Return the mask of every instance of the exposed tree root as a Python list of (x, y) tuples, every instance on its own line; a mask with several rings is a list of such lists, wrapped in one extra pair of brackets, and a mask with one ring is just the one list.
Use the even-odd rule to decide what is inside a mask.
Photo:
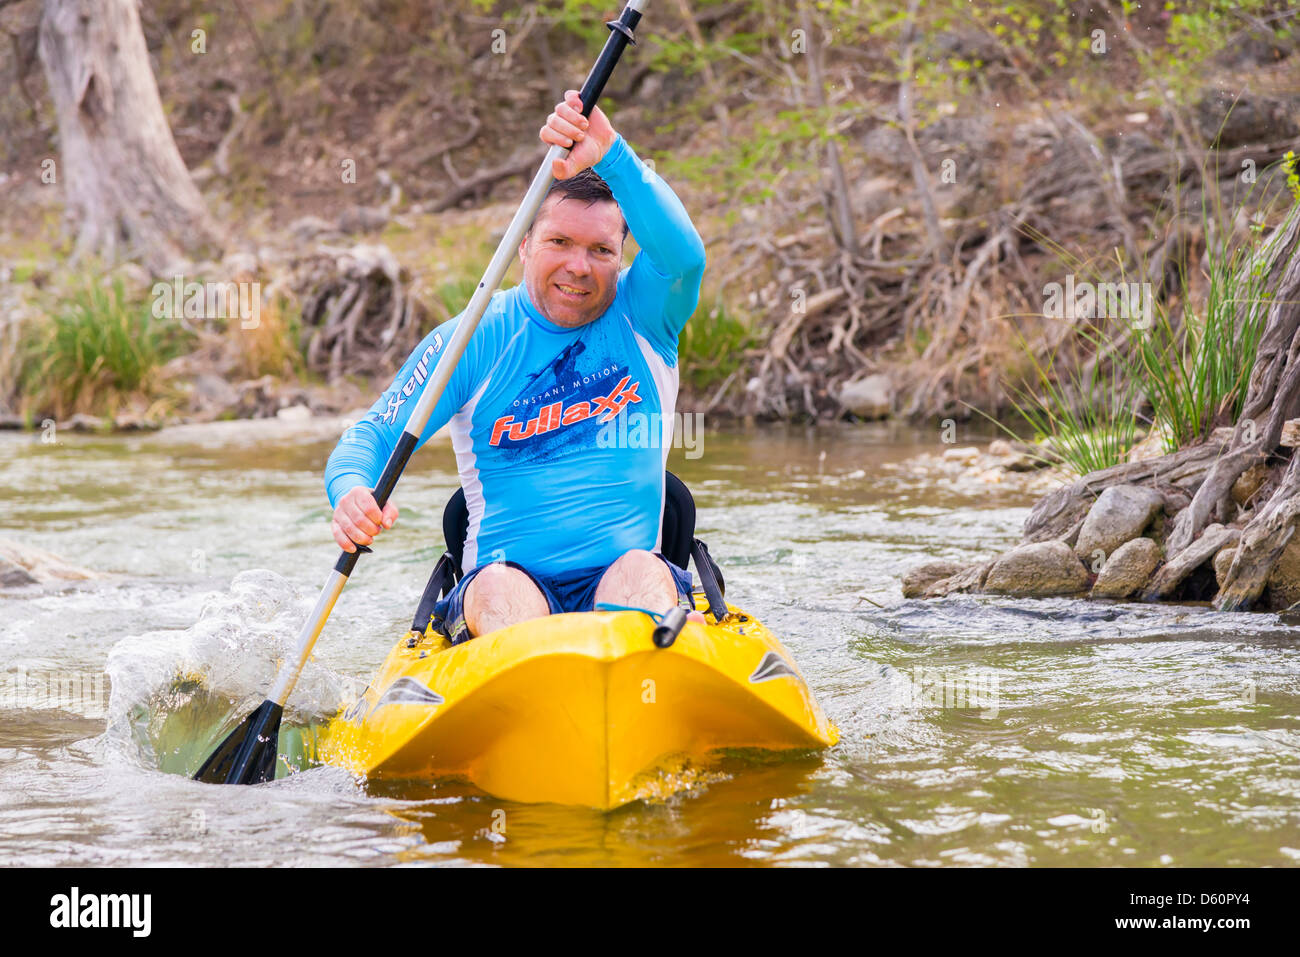
[(293, 285), (303, 300), (302, 318), (306, 360), (309, 370), (326, 375), (331, 384), (351, 375), (372, 376), (384, 369), (395, 370), (430, 326), (428, 312), (409, 291), (410, 278), (387, 249), (381, 246), (359, 245), (350, 249), (323, 249), (295, 264)]

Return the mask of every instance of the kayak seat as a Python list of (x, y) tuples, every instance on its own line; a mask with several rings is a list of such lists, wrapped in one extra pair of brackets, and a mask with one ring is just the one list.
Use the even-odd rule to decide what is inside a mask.
[[(707, 546), (694, 536), (696, 516), (695, 502), (687, 486), (675, 474), (665, 471), (665, 495), (660, 552), (673, 564), (685, 570), (694, 559), (697, 576), (715, 620), (720, 621), (726, 617), (725, 584), (721, 571), (710, 555)], [(412, 631), (423, 633), (432, 620), (434, 605), (449, 593), (465, 574), (462, 565), (464, 547), (468, 534), (469, 516), (464, 490), (458, 488), (444, 508), (442, 521), (446, 552), (438, 561), (426, 586), (412, 624)]]

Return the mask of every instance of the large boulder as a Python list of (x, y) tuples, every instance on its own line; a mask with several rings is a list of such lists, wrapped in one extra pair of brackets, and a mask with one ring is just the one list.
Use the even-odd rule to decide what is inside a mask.
[(873, 419), (886, 418), (893, 413), (893, 389), (889, 376), (882, 374), (872, 374), (861, 379), (845, 383), (839, 391), (837, 398), (839, 402), (846, 410), (862, 419)]
[(1213, 558), (1213, 566), (1218, 587), (1222, 589), (1225, 583), (1227, 575), (1232, 563), (1236, 556), (1238, 550), (1237, 546), (1222, 548)]
[(927, 599), (945, 597), (950, 594), (981, 591), (993, 564), (991, 560), (979, 564), (970, 566), (952, 576), (935, 582), (926, 589), (923, 597)]
[(932, 584), (960, 573), (966, 566), (960, 562), (942, 561), (928, 562), (910, 569), (902, 577), (902, 589), (904, 598), (920, 598)]
[(1231, 498), (1236, 504), (1245, 508), (1250, 506), (1251, 500), (1255, 497), (1270, 475), (1270, 469), (1263, 463), (1257, 463), (1241, 474), (1234, 482), (1230, 491)]
[(1152, 539), (1143, 537), (1128, 541), (1115, 550), (1106, 561), (1090, 593), (1095, 598), (1127, 598), (1146, 585), (1160, 560), (1160, 547)]
[(38, 579), (23, 566), (0, 555), (0, 588), (12, 588), (37, 583)]
[(1086, 591), (1088, 584), (1088, 572), (1068, 546), (1058, 540), (1020, 545), (995, 560), (982, 587), (987, 592), (1029, 597), (1074, 594)]
[(1124, 543), (1140, 536), (1164, 506), (1164, 497), (1153, 489), (1128, 485), (1116, 485), (1105, 489), (1088, 512), (1078, 536), (1074, 552), (1086, 562), (1092, 560), (1097, 551), (1108, 557)]

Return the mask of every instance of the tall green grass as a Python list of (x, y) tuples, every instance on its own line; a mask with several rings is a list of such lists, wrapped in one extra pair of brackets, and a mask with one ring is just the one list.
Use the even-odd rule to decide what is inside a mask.
[(1172, 313), (1164, 303), (1157, 303), (1150, 328), (1135, 331), (1132, 350), (1125, 353), (1129, 375), (1139, 383), (1152, 406), (1154, 420), (1164, 427), (1167, 452), (1207, 437), (1217, 425), (1233, 425), (1241, 414), (1269, 304), (1263, 295), (1267, 281), (1257, 244), (1252, 242), (1231, 246), (1226, 240), (1209, 244), (1204, 303), (1196, 308), (1189, 293), (1190, 281), (1183, 275), (1180, 303)]
[[(1178, 261), (1178, 291), (1173, 307), (1166, 301), (1153, 302), (1150, 326), (1131, 321), (1105, 329), (1090, 323), (1077, 333), (1095, 352), (1091, 362), (1058, 362), (1055, 354), (1041, 361), (1022, 338), (1021, 345), (1033, 368), (1032, 382), (1011, 386), (1013, 406), (1041, 437), (1048, 437), (1068, 466), (1081, 474), (1121, 463), (1138, 434), (1138, 410), (1149, 406), (1151, 425), (1165, 436), (1166, 452), (1206, 438), (1217, 426), (1234, 424), (1241, 415), (1270, 305), (1265, 249), (1256, 229), (1245, 239), (1235, 239), (1227, 228), (1215, 230), (1213, 223), (1230, 223), (1230, 217), (1202, 209), (1202, 228), (1208, 238), (1204, 266)], [(1077, 260), (1058, 247), (1068, 267), (1076, 267)], [(1300, 215), (1299, 196), (1287, 215)], [(1193, 270), (1199, 270), (1202, 283), (1195, 283)], [(1285, 263), (1275, 263), (1273, 269), (1287, 268)]]
[[(1058, 351), (1041, 360), (1022, 337), (1019, 345), (1031, 363), (1027, 380), (1010, 386), (1012, 406), (1034, 431), (1034, 440), (1047, 440), (1052, 454), (1042, 458), (1052, 464), (1061, 464), (1079, 476), (1120, 464), (1137, 440), (1140, 422), (1134, 412), (1141, 394), (1124, 361), (1111, 353), (1094, 329), (1088, 327), (1079, 333), (1097, 349), (1092, 361), (1080, 363), (1072, 359), (1058, 362)], [(989, 416), (985, 416), (1014, 438), (1021, 438), (1015, 431)]]
[(109, 287), (90, 277), (77, 280), (69, 297), (56, 302), (45, 320), (35, 323), (27, 332), (24, 351), (26, 358), (23, 386), (27, 406), (62, 417), (73, 412), (113, 413), (124, 397), (146, 389), (155, 370), (167, 360), (184, 352), (191, 336), (174, 321), (154, 318), (149, 303), (130, 299), (119, 277)]

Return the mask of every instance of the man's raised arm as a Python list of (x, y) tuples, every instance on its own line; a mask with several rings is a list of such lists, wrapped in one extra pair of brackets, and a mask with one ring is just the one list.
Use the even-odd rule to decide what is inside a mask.
[(609, 185), (640, 248), (627, 276), (628, 298), (635, 320), (656, 346), (675, 355), (678, 335), (696, 308), (705, 264), (705, 246), (679, 198), (665, 181), (639, 159), (620, 134), (603, 157), (593, 168)]

